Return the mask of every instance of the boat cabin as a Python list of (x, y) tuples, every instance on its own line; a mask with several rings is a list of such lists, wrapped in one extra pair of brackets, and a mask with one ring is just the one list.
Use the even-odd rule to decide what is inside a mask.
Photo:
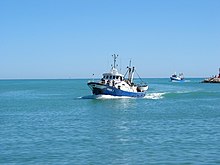
[(117, 74), (119, 75), (114, 75), (110, 73), (105, 73), (107, 74), (103, 74), (103, 78), (101, 79), (106, 80), (110, 80), (123, 81), (123, 75)]

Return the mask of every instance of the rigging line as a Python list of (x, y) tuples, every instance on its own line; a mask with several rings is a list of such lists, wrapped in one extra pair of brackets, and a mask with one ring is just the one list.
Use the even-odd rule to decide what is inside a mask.
[(128, 72), (128, 69), (124, 75), (125, 78)]
[(138, 76), (138, 78), (143, 82), (141, 83), (145, 83), (139, 75), (136, 70), (135, 68), (135, 72)]

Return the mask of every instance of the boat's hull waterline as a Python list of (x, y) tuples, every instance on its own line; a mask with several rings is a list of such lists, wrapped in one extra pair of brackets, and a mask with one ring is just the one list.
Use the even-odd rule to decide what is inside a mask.
[(94, 82), (89, 82), (88, 85), (92, 91), (94, 95), (104, 95), (119, 96), (136, 97), (144, 97), (146, 93), (144, 92), (130, 92), (121, 90), (116, 88), (112, 86), (106, 85), (100, 83)]
[(183, 82), (185, 80), (180, 78), (179, 77), (175, 78), (174, 77), (170, 77), (171, 81), (178, 82)]

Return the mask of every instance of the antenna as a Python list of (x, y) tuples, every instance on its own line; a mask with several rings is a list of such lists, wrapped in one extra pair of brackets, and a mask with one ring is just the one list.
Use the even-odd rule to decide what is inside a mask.
[(129, 62), (129, 67), (131, 68), (132, 67), (131, 62), (132, 64), (131, 58)]

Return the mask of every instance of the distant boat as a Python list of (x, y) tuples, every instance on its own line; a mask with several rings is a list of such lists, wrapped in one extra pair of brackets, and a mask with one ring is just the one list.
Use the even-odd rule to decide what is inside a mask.
[(171, 81), (178, 82), (183, 82), (185, 80), (184, 77), (183, 73), (179, 73), (179, 75), (177, 75), (176, 73), (174, 74), (170, 77)]
[(142, 84), (136, 84), (133, 82), (133, 78), (135, 70), (135, 68), (133, 67), (131, 67), (131, 61), (130, 60), (130, 65), (128, 68), (127, 66), (127, 71), (125, 75), (128, 74), (127, 78), (122, 74), (118, 72), (118, 71), (116, 68), (116, 60), (118, 56), (114, 54), (113, 56), (114, 62), (110, 72), (106, 73), (103, 74), (103, 76), (100, 81), (96, 82), (92, 81), (87, 83), (91, 90), (94, 95), (105, 95), (118, 96), (137, 97), (144, 97), (149, 86), (142, 82)]

